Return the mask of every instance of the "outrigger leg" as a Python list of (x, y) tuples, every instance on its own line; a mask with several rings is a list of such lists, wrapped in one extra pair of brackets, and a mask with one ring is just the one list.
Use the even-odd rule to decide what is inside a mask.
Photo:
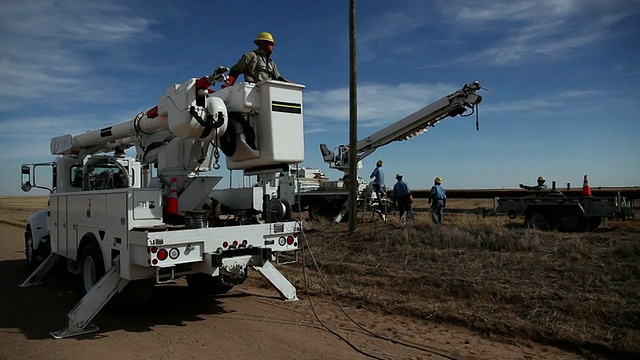
[(62, 256), (54, 253), (51, 253), (45, 260), (23, 283), (18, 286), (21, 287), (26, 287), (35, 286), (41, 284), (42, 279), (53, 267)]
[(50, 333), (53, 338), (60, 339), (98, 331), (100, 329), (93, 324), (89, 324), (103, 307), (116, 293), (124, 288), (129, 281), (120, 277), (120, 255), (113, 260), (113, 265), (106, 273), (90, 290), (68, 314), (68, 325), (62, 330)]
[(298, 300), (296, 293), (296, 289), (272, 263), (266, 260), (262, 266), (253, 266), (253, 269), (259, 272), (280, 294), (285, 300), (290, 301), (294, 301)]

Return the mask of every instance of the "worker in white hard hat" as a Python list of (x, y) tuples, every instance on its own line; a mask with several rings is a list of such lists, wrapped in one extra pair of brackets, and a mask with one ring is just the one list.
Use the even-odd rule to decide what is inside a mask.
[(257, 49), (245, 53), (230, 70), (228, 81), (222, 86), (223, 88), (234, 84), (240, 74), (244, 74), (244, 81), (255, 83), (269, 80), (276, 80), (288, 82), (290, 81), (281, 76), (275, 63), (271, 57), (276, 43), (272, 34), (268, 32), (261, 32), (253, 42), (257, 45)]
[(523, 189), (530, 190), (545, 190), (547, 189), (547, 185), (545, 185), (546, 180), (543, 176), (539, 176), (537, 179), (537, 185), (533, 186), (523, 185), (525, 184), (519, 184), (519, 187)]
[(428, 202), (432, 205), (430, 211), (433, 224), (442, 224), (443, 220), (443, 213), (446, 206), (446, 194), (445, 190), (442, 186), (443, 181), (441, 177), (436, 177), (434, 180), (434, 184), (431, 189), (429, 198)]
[(377, 197), (378, 202), (381, 203), (384, 192), (386, 188), (384, 180), (384, 173), (382, 169), (383, 164), (383, 160), (378, 160), (376, 164), (376, 168), (372, 172), (369, 179), (373, 179), (372, 186), (375, 193)]

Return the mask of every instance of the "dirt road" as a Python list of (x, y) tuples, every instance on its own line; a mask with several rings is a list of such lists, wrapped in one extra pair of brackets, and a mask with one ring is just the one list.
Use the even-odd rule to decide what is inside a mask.
[[(245, 285), (235, 288), (225, 296), (201, 300), (192, 297), (183, 282), (157, 288), (150, 302), (143, 305), (110, 304), (93, 320), (100, 328), (100, 332), (69, 339), (53, 340), (48, 332), (62, 329), (66, 323), (66, 313), (80, 300), (76, 277), (59, 272), (47, 275), (43, 285), (27, 288), (17, 287), (29, 275), (23, 257), (22, 228), (0, 223), (0, 344), (0, 360), (11, 359), (227, 359), (454, 359), (579, 359), (577, 355), (551, 347), (515, 340), (510, 343), (492, 341), (464, 329), (444, 324), (435, 324), (373, 312), (363, 308), (346, 308), (346, 314), (363, 328), (355, 325), (330, 299), (312, 297), (313, 307), (307, 296), (299, 291), (299, 302), (283, 302), (274, 291), (263, 287), (263, 281), (253, 273)], [(345, 341), (322, 326), (315, 314), (333, 331), (341, 335)], [(412, 346), (394, 343), (380, 337), (392, 339)]]

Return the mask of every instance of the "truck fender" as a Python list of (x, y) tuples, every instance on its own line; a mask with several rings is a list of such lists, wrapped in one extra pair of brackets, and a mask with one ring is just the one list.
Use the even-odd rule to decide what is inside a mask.
[(31, 232), (33, 243), (33, 248), (37, 250), (41, 247), (39, 246), (49, 241), (48, 234), (48, 210), (42, 210), (37, 212), (30, 215), (27, 221), (27, 226)]

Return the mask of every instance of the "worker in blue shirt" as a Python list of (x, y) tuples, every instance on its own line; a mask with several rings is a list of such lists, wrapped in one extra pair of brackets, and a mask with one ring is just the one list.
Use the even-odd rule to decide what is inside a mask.
[(383, 164), (383, 160), (377, 160), (376, 167), (370, 175), (370, 179), (373, 179), (373, 189), (376, 194), (378, 202), (382, 204), (382, 195), (386, 187), (384, 181), (384, 173), (382, 169)]
[(431, 211), (431, 217), (434, 224), (442, 224), (443, 215), (443, 211), (446, 206), (446, 193), (443, 187), (441, 186), (442, 182), (442, 177), (435, 177), (434, 184), (431, 189), (430, 196), (428, 201), (431, 206), (430, 213)]
[(393, 186), (393, 194), (398, 206), (400, 219), (402, 220), (406, 210), (406, 219), (411, 219), (412, 217), (411, 204), (412, 206), (412, 198), (410, 190), (407, 184), (403, 180), (403, 175), (399, 172), (396, 176), (397, 183)]
[(539, 176), (537, 179), (537, 185), (533, 186), (523, 185), (525, 184), (519, 184), (519, 187), (523, 189), (530, 190), (545, 190), (547, 189), (547, 185), (543, 184), (547, 181), (546, 180), (543, 176)]

